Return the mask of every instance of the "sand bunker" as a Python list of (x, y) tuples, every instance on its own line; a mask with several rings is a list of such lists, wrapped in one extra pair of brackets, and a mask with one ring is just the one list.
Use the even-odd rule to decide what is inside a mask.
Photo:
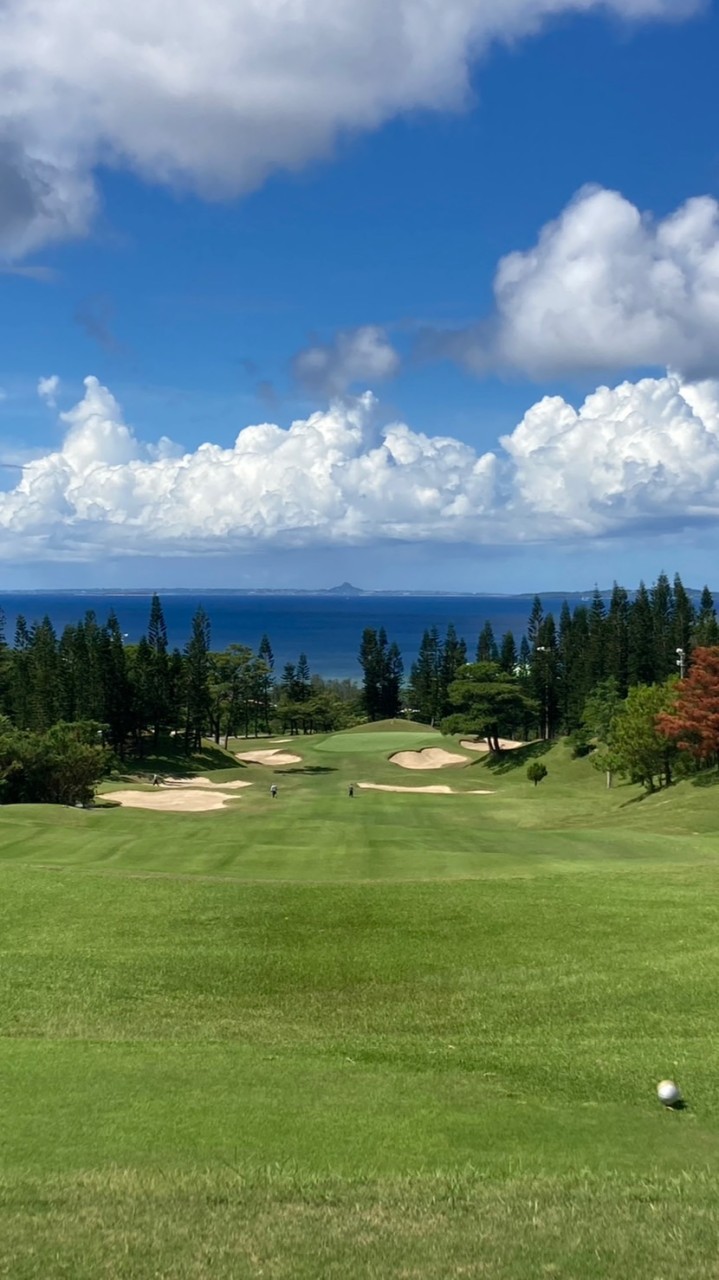
[(242, 753), (237, 755), (238, 760), (247, 763), (254, 763), (269, 766), (280, 766), (301, 763), (301, 757), (290, 753), (280, 751), (274, 750), (262, 750)]
[(466, 757), (451, 753), (441, 748), (427, 748), (420, 751), (404, 751), (391, 756), (392, 763), (406, 769), (417, 770), (436, 770), (452, 765), (467, 764)]
[(384, 792), (411, 794), (456, 794), (486, 795), (495, 794), (491, 791), (481, 790), (462, 792), (445, 785), (433, 785), (422, 787), (407, 787), (381, 784), (359, 783), (358, 788)]
[(236, 790), (254, 785), (250, 782), (241, 780), (216, 782), (209, 778), (203, 777), (180, 778), (170, 777), (163, 777), (160, 786), (179, 789), (205, 787), (215, 790)]
[(132, 807), (163, 812), (197, 812), (221, 809), (228, 803), (232, 803), (236, 797), (213, 790), (206, 789), (192, 790), (181, 788), (155, 789), (151, 791), (118, 791), (107, 793), (107, 799), (124, 807)]
[[(482, 741), (463, 740), (460, 744), (462, 748), (481, 753), (489, 753), (489, 747), (486, 740)], [(498, 739), (501, 750), (511, 750), (523, 747), (528, 744), (519, 741), (504, 739)]]

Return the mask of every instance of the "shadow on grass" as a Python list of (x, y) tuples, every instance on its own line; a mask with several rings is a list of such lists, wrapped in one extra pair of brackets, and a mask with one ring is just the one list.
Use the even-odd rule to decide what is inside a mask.
[[(649, 799), (668, 792), (674, 788), (679, 780), (673, 780), (669, 785), (665, 784), (655, 787), (653, 791), (649, 791), (644, 789), (638, 794), (623, 802), (619, 807), (623, 809), (630, 806), (640, 804)], [(636, 786), (642, 784), (636, 783), (626, 782), (618, 784), (620, 786)], [(616, 785), (613, 789), (619, 789)]]
[(157, 751), (152, 751), (152, 744), (148, 743), (147, 755), (127, 757), (121, 766), (122, 772), (113, 772), (113, 780), (126, 781), (136, 780), (142, 774), (151, 778), (153, 774), (189, 777), (216, 770), (243, 769), (247, 767), (233, 755), (212, 743), (204, 743), (202, 749), (187, 754), (181, 739), (161, 740)]
[(335, 767), (315, 766), (291, 767), (275, 770), (275, 772), (280, 772), (286, 775), (291, 774), (320, 775), (338, 771)]
[(719, 771), (714, 770), (701, 772), (692, 778), (691, 785), (698, 788), (710, 788), (719, 785)]
[(482, 764), (494, 774), (505, 774), (521, 768), (530, 762), (547, 754), (554, 744), (550, 741), (538, 741), (519, 748), (515, 748), (503, 751), (498, 754), (493, 753), (485, 755), (478, 760), (472, 762), (473, 766), (477, 764)]

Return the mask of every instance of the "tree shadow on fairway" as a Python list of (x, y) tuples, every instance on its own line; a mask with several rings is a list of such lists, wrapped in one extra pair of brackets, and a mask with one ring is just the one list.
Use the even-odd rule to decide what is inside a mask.
[(219, 770), (241, 770), (248, 767), (233, 755), (212, 743), (205, 742), (200, 750), (187, 754), (181, 739), (161, 740), (156, 753), (148, 742), (147, 755), (130, 757), (123, 762), (122, 772), (117, 771), (112, 774), (113, 781), (136, 781), (140, 776), (165, 775), (180, 777), (192, 777)]
[(525, 766), (530, 762), (547, 754), (554, 744), (550, 741), (538, 741), (519, 748), (514, 748), (503, 751), (499, 754), (489, 753), (479, 760), (472, 762), (472, 768), (477, 764), (482, 764), (493, 773), (500, 775), (510, 773)]
[(710, 788), (719, 785), (719, 771), (715, 770), (698, 773), (691, 781), (691, 785), (698, 788)]
[(280, 772), (286, 775), (291, 774), (318, 775), (326, 774), (337, 771), (336, 767), (330, 767), (307, 765), (309, 766), (291, 767), (279, 770), (275, 770), (275, 772)]

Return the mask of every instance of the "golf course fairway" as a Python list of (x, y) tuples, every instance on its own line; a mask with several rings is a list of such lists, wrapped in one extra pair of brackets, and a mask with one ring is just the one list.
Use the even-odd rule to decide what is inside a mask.
[[(367, 731), (291, 740), (300, 762), (283, 768), (238, 763), (242, 743), (171, 768), (249, 784), (214, 812), (152, 812), (112, 804), (113, 793), (149, 787), (145, 776), (113, 779), (92, 811), (20, 806), (0, 809), (0, 1075), (5, 1123), (0, 1161), (0, 1276), (13, 1280), (263, 1279), (272, 1280), (482, 1277), (513, 1280), (708, 1280), (719, 1275), (719, 855), (719, 787), (683, 783), (645, 799), (630, 785), (605, 790), (603, 777), (563, 746), (544, 744), (422, 775), (397, 768), (392, 753), (435, 746), (457, 753), (459, 740), (394, 724)], [(360, 790), (359, 783), (417, 785), (448, 782), (447, 795)], [(677, 1080), (687, 1104), (681, 1111), (659, 1106), (654, 1089), (663, 1077)], [(538, 788), (526, 781), (527, 762), (537, 757), (549, 772)]]

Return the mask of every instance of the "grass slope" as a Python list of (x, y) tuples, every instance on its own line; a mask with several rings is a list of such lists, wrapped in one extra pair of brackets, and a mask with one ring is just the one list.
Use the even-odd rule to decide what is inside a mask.
[[(646, 1280), (715, 1276), (719, 1133), (716, 1045), (719, 875), (714, 840), (718, 791), (688, 785), (640, 803), (633, 788), (606, 792), (598, 775), (559, 746), (544, 754), (550, 777), (536, 790), (525, 781), (526, 758), (413, 776), (386, 761), (382, 732), (294, 740), (301, 766), (242, 769), (220, 752), (213, 776), (254, 780), (234, 811), (187, 815), (18, 808), (0, 811), (0, 1065), (7, 1124), (0, 1161), (0, 1275), (22, 1280), (40, 1278), (347, 1277), (635, 1277)], [(345, 795), (360, 771), (364, 780), (496, 787), (494, 796)], [(677, 1076), (691, 1105), (676, 1114), (657, 1107), (653, 1085), (663, 1075)], [(266, 794), (272, 779), (281, 787), (277, 802)]]

